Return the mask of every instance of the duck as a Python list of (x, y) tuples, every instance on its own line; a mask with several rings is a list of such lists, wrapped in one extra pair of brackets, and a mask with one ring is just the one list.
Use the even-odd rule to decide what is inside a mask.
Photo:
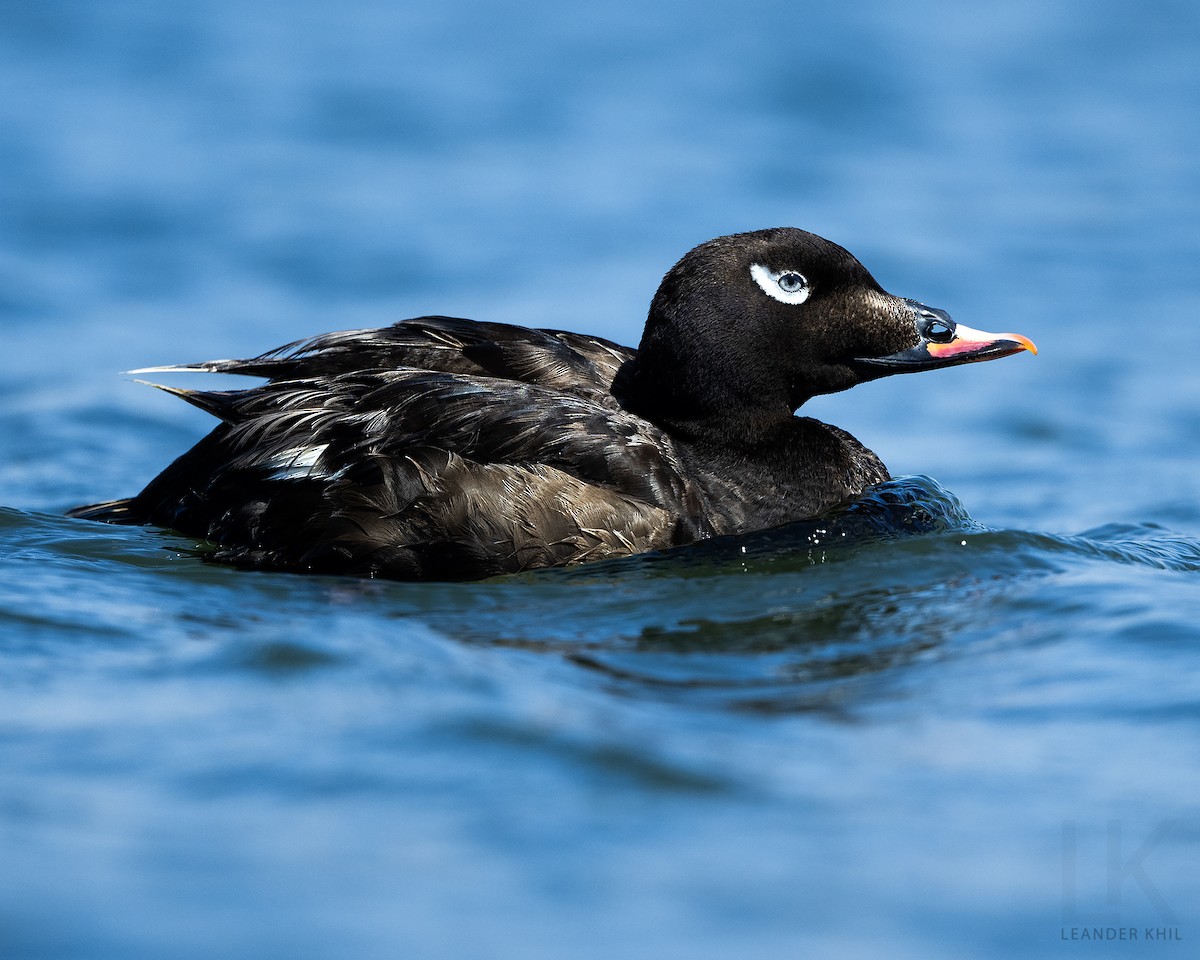
[(245, 359), (144, 368), (130, 373), (195, 372), (245, 375), (263, 381), (246, 389), (192, 390), (154, 384), (217, 417), (216, 427), (132, 497), (78, 507), (69, 516), (116, 524), (155, 525), (203, 542), (206, 559), (250, 568), (414, 580), (468, 580), (635, 555), (819, 517), (891, 478), (880, 458), (843, 429), (796, 413), (809, 399), (880, 378), (1038, 351), (1031, 339), (1015, 333), (987, 333), (955, 322), (946, 311), (887, 293), (850, 251), (799, 228), (783, 227), (718, 237), (694, 247), (667, 272), (653, 297), (637, 349), (577, 332), (426, 315), (384, 327), (327, 333)]

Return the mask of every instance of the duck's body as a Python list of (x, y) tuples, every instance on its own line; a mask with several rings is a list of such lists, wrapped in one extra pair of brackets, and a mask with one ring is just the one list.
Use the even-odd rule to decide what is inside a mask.
[(216, 559), (258, 567), (407, 578), (462, 579), (620, 556), (811, 518), (889, 478), (881, 461), (845, 431), (792, 413), (806, 398), (891, 372), (1003, 355), (1033, 346), (1014, 335), (939, 340), (948, 356), (914, 355), (933, 344), (920, 331), (923, 323), (954, 324), (945, 315), (884, 293), (859, 263), (840, 247), (800, 230), (782, 229), (718, 239), (695, 249), (663, 279), (638, 351), (581, 334), (428, 316), (381, 329), (329, 334), (246, 361), (223, 361), (173, 368), (263, 376), (267, 383), (244, 391), (202, 392), (171, 390), (222, 419), (219, 426), (133, 498), (77, 509), (73, 515), (119, 523), (153, 523), (211, 541)]

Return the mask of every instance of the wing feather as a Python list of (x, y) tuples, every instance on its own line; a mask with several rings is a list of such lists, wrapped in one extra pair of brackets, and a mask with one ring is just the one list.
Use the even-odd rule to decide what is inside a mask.
[(618, 368), (635, 354), (633, 350), (599, 338), (564, 332), (437, 316), (406, 320), (385, 328), (341, 331), (291, 343), (253, 358), (218, 360), (185, 365), (141, 368), (130, 373), (171, 372), (206, 372), (259, 376), (274, 381), (339, 378), (365, 372), (407, 368), (517, 380), (593, 397), (614, 406), (609, 390)]
[(623, 555), (692, 540), (709, 533), (703, 493), (688, 479), (672, 439), (650, 423), (592, 398), (534, 383), (479, 375), (403, 368), (325, 378), (275, 379), (252, 389), (184, 397), (221, 416), (223, 423), (152, 482), (133, 503), (131, 515), (213, 541), (217, 558), (247, 565), (406, 577), (466, 578)]

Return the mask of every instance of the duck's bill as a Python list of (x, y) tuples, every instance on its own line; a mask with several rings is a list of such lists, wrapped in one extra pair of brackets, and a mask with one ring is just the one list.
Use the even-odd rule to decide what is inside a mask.
[(1025, 351), (1037, 354), (1037, 347), (1028, 337), (1012, 333), (990, 333), (956, 323), (943, 311), (928, 307), (915, 301), (907, 301), (914, 311), (919, 342), (913, 347), (887, 356), (856, 358), (859, 363), (876, 368), (880, 374), (889, 373), (913, 372), (1001, 358)]

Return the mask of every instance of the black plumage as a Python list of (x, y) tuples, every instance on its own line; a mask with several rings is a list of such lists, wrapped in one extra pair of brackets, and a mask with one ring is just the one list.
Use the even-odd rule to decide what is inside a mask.
[(893, 372), (1003, 355), (1033, 346), (1014, 334), (947, 341), (952, 358), (925, 356), (931, 323), (953, 324), (945, 314), (887, 294), (847, 250), (804, 231), (785, 228), (720, 238), (695, 248), (668, 273), (654, 299), (638, 351), (577, 333), (427, 316), (380, 329), (330, 333), (256, 357), (161, 369), (257, 375), (267, 382), (243, 391), (171, 391), (222, 420), (213, 431), (161, 473), (136, 497), (75, 509), (74, 516), (117, 523), (152, 523), (212, 542), (214, 559), (255, 567), (407, 578), (462, 579), (620, 556), (813, 517), (889, 478), (881, 461), (845, 431), (792, 413), (808, 398)]

